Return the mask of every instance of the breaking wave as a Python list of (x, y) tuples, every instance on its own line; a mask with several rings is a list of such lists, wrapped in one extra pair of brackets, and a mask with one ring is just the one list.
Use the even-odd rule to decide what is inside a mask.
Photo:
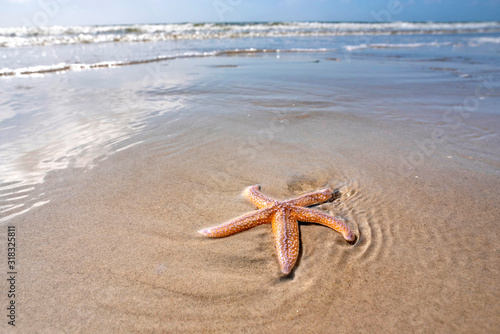
[(271, 22), (267, 23), (198, 23), (164, 24), (117, 25), (95, 26), (9, 27), (0, 29), (0, 47), (9, 47), (104, 43), (121, 42), (143, 42), (173, 40), (226, 39), (237, 38), (323, 36), (369, 35), (445, 34), (470, 33), (500, 32), (500, 22), (472, 22), (450, 23), (419, 22), (357, 23), (296, 22)]

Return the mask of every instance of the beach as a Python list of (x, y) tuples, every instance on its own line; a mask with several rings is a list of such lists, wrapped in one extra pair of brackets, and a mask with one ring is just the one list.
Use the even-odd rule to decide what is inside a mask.
[[(2, 184), (1, 232), (7, 237), (8, 226), (16, 226), (16, 327), (1, 322), (2, 331), (29, 333), (98, 332), (313, 332), (376, 332), (461, 333), (497, 331), (500, 325), (500, 250), (498, 246), (500, 210), (499, 91), (498, 42), (475, 47), (449, 46), (457, 40), (499, 39), (498, 33), (481, 35), (397, 37), (376, 35), (371, 43), (343, 40), (341, 48), (325, 37), (273, 37), (270, 41), (237, 39), (214, 54), (192, 54), (121, 66), (71, 69), (25, 75), (4, 75), (1, 100)], [(344, 220), (359, 238), (352, 246), (339, 233), (321, 225), (300, 223), (300, 254), (292, 274), (284, 277), (279, 268), (270, 225), (263, 225), (228, 237), (211, 239), (196, 231), (220, 224), (257, 208), (241, 195), (245, 188), (258, 183), (266, 195), (282, 200), (328, 187), (336, 191), (335, 200), (313, 208)], [(420, 37), (418, 48), (415, 41), (396, 40), (382, 48), (380, 39)], [(5, 269), (7, 255), (3, 246), (2, 261)], [(3, 292), (2, 305), (9, 303)]]

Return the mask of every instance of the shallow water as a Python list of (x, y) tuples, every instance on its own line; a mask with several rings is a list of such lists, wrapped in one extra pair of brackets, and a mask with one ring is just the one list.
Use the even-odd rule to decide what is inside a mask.
[[(1, 187), (4, 203), (2, 207), (2, 221), (50, 201), (44, 194), (31, 194), (50, 171), (68, 168), (91, 168), (112, 154), (148, 140), (149, 129), (163, 123), (169, 124), (189, 115), (208, 119), (223, 112), (235, 115), (271, 112), (276, 117), (308, 117), (317, 113), (339, 112), (346, 115), (368, 114), (374, 118), (428, 122), (430, 127), (450, 128), (453, 133), (460, 131), (472, 141), (497, 137), (497, 129), (465, 122), (471, 113), (475, 115), (498, 114), (498, 66), (487, 63), (464, 61), (456, 57), (443, 62), (428, 58), (415, 60), (415, 56), (395, 58), (383, 52), (373, 55), (350, 53), (348, 60), (336, 51), (309, 52), (293, 53), (239, 53), (208, 58), (187, 58), (147, 64), (135, 69), (99, 69), (88, 72), (69, 72), (61, 75), (49, 74), (41, 78), (36, 76), (5, 79), (4, 92), (1, 98), (3, 108), (1, 126), (2, 149), (0, 153)], [(254, 152), (265, 145), (275, 125), (271, 125), (241, 149)], [(482, 158), (497, 164), (498, 158), (495, 148), (491, 146)], [(198, 131), (189, 128), (181, 130), (174, 126), (175, 131)], [(297, 92), (306, 92), (307, 100), (304, 96), (297, 97)], [(182, 140), (175, 145), (186, 145)], [(466, 149), (468, 142), (460, 146)]]
[[(479, 47), (424, 46), (408, 48), (374, 48), (345, 51), (271, 52), (228, 53), (217, 56), (185, 58), (113, 68), (4, 77), (1, 99), (2, 224), (17, 225), (21, 242), (23, 286), (20, 330), (71, 331), (240, 331), (266, 328), (270, 331), (398, 331), (447, 332), (494, 331), (500, 324), (498, 312), (500, 266), (498, 262), (499, 168), (498, 65), (492, 61), (491, 51), (498, 53), (498, 44)], [(254, 209), (240, 194), (246, 186), (259, 183), (264, 193), (282, 200), (327, 186), (339, 190), (340, 198), (315, 208), (344, 219), (360, 238), (351, 246), (336, 232), (314, 224), (300, 224), (301, 251), (297, 265), (290, 277), (282, 278), (274, 252), (270, 226), (265, 225), (224, 239), (206, 239), (195, 232), (201, 228), (218, 224)], [(327, 36), (308, 41), (304, 39), (276, 40), (276, 43), (325, 48)], [(430, 36), (395, 37), (398, 44), (405, 38), (431, 40)], [(459, 35), (456, 39), (486, 37)]]

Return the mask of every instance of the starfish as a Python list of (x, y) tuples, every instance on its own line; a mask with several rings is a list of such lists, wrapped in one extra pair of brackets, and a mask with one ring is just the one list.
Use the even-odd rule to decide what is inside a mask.
[(260, 192), (260, 185), (254, 185), (245, 189), (244, 194), (248, 200), (258, 207), (258, 210), (243, 215), (225, 223), (217, 226), (198, 231), (207, 237), (223, 237), (235, 234), (262, 224), (271, 223), (279, 263), (282, 272), (286, 275), (290, 273), (294, 266), (298, 257), (299, 247), (299, 236), (298, 221), (321, 224), (331, 228), (342, 234), (345, 239), (349, 242), (354, 242), (356, 236), (344, 222), (338, 219), (313, 209), (305, 207), (325, 202), (333, 197), (333, 193), (331, 189), (324, 189), (303, 195), (297, 198), (281, 201), (276, 200), (267, 196)]

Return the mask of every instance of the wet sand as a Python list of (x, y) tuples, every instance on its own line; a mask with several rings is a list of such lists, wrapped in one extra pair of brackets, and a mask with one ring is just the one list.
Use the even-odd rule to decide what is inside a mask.
[[(431, 97), (423, 102), (410, 82), (405, 90), (396, 74), (380, 84), (380, 91), (354, 90), (355, 79), (330, 83), (320, 66), (336, 66), (338, 76), (351, 70), (345, 62), (320, 61), (319, 65), (291, 58), (300, 65), (293, 84), (286, 84), (291, 78), (272, 71), (271, 61), (232, 58), (196, 60), (195, 71), (217, 73), (202, 84), (186, 87), (185, 91), (159, 90), (144, 100), (153, 103), (175, 97), (185, 102), (183, 110), (159, 117), (123, 146), (134, 145), (113, 154), (92, 168), (72, 168), (51, 172), (36, 191), (51, 199), (49, 203), (10, 220), (7, 224), (18, 227), (19, 284), (18, 332), (304, 332), (496, 332), (500, 326), (499, 201), (500, 191), (498, 144), (499, 116), (476, 113), (458, 123), (442, 121), (443, 110), (452, 107), (451, 98), (435, 106)], [(222, 239), (208, 239), (195, 232), (255, 209), (241, 194), (245, 186), (260, 184), (264, 193), (282, 200), (327, 186), (340, 190), (340, 198), (315, 208), (344, 219), (360, 238), (351, 246), (337, 232), (316, 224), (300, 224), (301, 254), (292, 275), (283, 278), (276, 259), (270, 225), (265, 225)], [(173, 73), (183, 66), (182, 61), (169, 65)], [(466, 97), (470, 87), (459, 87)], [(266, 73), (265, 79), (248, 73)], [(225, 90), (214, 93), (224, 81)], [(248, 67), (263, 61), (257, 70)], [(454, 86), (445, 91), (453, 97)], [(270, 82), (264, 89), (260, 80)], [(407, 103), (413, 98), (422, 104)], [(313, 80), (303, 75), (312, 72)]]

